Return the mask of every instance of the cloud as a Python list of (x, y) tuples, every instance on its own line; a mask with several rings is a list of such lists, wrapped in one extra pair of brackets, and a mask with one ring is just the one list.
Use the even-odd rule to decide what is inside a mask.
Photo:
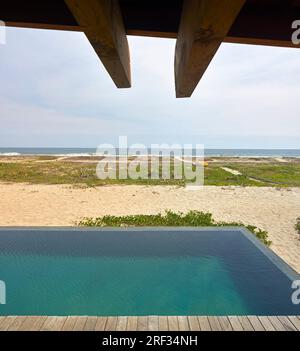
[(292, 145), (300, 148), (300, 120), (298, 116), (298, 98), (300, 91), (299, 50), (291, 49), (223, 44), (198, 86), (191, 99), (175, 99), (173, 66), (175, 41), (166, 39), (128, 37), (131, 50), (133, 88), (117, 90), (83, 33), (20, 29), (7, 30), (7, 44), (0, 46), (1, 63), (0, 68), (1, 81), (0, 90), (0, 146), (89, 146), (118, 135), (135, 135), (148, 140), (160, 135), (172, 136), (187, 140), (191, 139), (204, 141), (212, 147), (241, 147), (245, 139), (250, 147), (280, 147)]

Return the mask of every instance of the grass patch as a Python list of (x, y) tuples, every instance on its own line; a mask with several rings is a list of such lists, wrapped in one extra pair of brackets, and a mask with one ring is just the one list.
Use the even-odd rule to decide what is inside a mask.
[[(96, 171), (96, 163), (89, 163), (51, 160), (46, 157), (42, 159), (39, 157), (35, 160), (28, 160), (20, 162), (0, 162), (0, 181), (39, 184), (81, 184), (89, 186), (97, 186), (117, 184), (154, 185), (168, 185), (183, 186), (188, 182), (184, 179), (174, 179), (174, 166), (171, 166), (171, 174), (170, 179), (164, 179), (159, 173), (159, 179), (112, 179), (102, 180), (97, 178)], [(300, 187), (300, 163), (294, 162), (285, 164), (271, 163), (235, 163), (218, 162), (211, 163), (205, 168), (204, 173), (205, 177), (204, 182), (205, 185), (221, 186), (256, 186), (291, 187)], [(225, 171), (220, 167), (228, 167), (240, 171), (243, 175), (234, 175)], [(250, 178), (255, 178), (260, 181), (256, 181)]]
[(268, 233), (252, 225), (247, 225), (237, 222), (218, 222), (214, 220), (211, 213), (207, 213), (196, 211), (190, 211), (187, 213), (176, 213), (171, 211), (167, 211), (163, 214), (151, 215), (140, 215), (118, 216), (112, 216), (108, 215), (96, 218), (84, 218), (76, 225), (88, 227), (128, 227), (132, 226), (136, 227), (151, 226), (181, 226), (204, 227), (211, 227), (240, 226), (245, 227), (267, 246), (271, 246), (271, 241), (268, 240)]
[[(240, 186), (256, 186), (259, 184), (258, 183), (254, 181), (247, 178), (247, 176), (243, 175), (234, 175), (220, 168), (224, 166), (225, 165), (217, 163), (219, 164), (212, 164), (205, 168), (205, 179), (204, 184), (206, 185), (217, 186), (233, 186), (231, 185)], [(229, 167), (234, 169), (236, 168), (234, 167)]]
[(126, 179), (122, 180), (116, 179), (110, 179), (102, 180), (97, 178), (96, 171), (96, 163), (87, 164), (89, 163), (71, 162), (66, 161), (62, 162), (45, 162), (26, 161), (22, 162), (0, 163), (0, 181), (20, 183), (41, 184), (84, 184), (88, 186), (98, 186), (119, 184), (157, 185), (171, 185), (184, 186), (184, 180), (172, 179), (172, 174), (170, 179)]
[(226, 167), (232, 168), (242, 173), (244, 177), (248, 177), (259, 180), (261, 182), (255, 182), (257, 186), (270, 186), (293, 187), (300, 187), (300, 163), (292, 162), (284, 164), (274, 163), (258, 163), (254, 165), (250, 163), (243, 163), (227, 164)]

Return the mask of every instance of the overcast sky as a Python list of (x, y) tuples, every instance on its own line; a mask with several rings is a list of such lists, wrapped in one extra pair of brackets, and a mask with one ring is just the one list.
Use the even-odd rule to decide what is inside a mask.
[(0, 147), (21, 147), (39, 146), (94, 147), (101, 143), (110, 142), (118, 135), (128, 135), (130, 141), (149, 143), (158, 141), (203, 143), (210, 148), (300, 148), (300, 114), (299, 110), (300, 88), (300, 50), (246, 45), (223, 44), (193, 95), (190, 99), (175, 99), (173, 67), (175, 40), (135, 37), (129, 37), (132, 68), (132, 89), (117, 89), (106, 72), (84, 35), (80, 33), (8, 28), (6, 37), (7, 45), (0, 45)]

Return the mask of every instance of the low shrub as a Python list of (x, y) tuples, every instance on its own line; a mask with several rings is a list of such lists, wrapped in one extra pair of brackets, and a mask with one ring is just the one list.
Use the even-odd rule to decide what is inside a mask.
[(84, 218), (76, 224), (80, 226), (91, 227), (121, 227), (164, 226), (184, 226), (205, 227), (209, 227), (213, 226), (217, 227), (232, 226), (240, 226), (245, 227), (267, 246), (271, 246), (271, 241), (268, 240), (268, 233), (265, 231), (252, 225), (248, 225), (238, 222), (218, 222), (214, 220), (212, 214), (198, 211), (190, 211), (186, 213), (176, 213), (172, 211), (167, 211), (163, 214), (149, 215), (139, 215), (117, 216), (106, 215), (106, 216), (94, 218)]

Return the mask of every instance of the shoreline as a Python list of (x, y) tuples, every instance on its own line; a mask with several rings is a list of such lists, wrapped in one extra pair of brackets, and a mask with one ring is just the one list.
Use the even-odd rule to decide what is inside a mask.
[[(0, 157), (8, 157), (12, 158), (17, 157), (41, 157), (45, 156), (62, 157), (101, 157), (103, 156), (96, 153), (32, 153), (24, 154), (15, 152), (1, 153), (0, 151)], [(211, 158), (218, 158), (222, 159), (233, 158), (239, 158), (243, 159), (245, 158), (254, 159), (259, 158), (266, 159), (270, 158), (271, 159), (281, 158), (286, 159), (300, 159), (300, 155), (292, 155), (294, 156), (277, 154), (271, 155), (258, 155), (260, 154), (254, 155), (231, 155), (211, 154), (207, 154), (206, 156), (204, 152), (204, 157)], [(161, 154), (153, 154), (150, 153), (146, 154), (142, 154), (137, 156), (143, 157), (161, 157)], [(107, 157), (127, 157), (121, 154), (110, 155), (108, 153)], [(127, 158), (128, 157), (137, 157), (136, 154), (128, 154)], [(196, 157), (202, 158), (200, 155)]]
[(158, 154), (122, 155), (117, 154), (113, 155), (107, 154), (107, 155), (79, 153), (69, 154), (68, 153), (64, 154), (36, 154), (0, 153), (0, 162), (7, 161), (11, 162), (18, 161), (28, 161), (26, 160), (38, 161), (43, 158), (55, 161), (59, 161), (66, 160), (70, 161), (77, 160), (88, 160), (95, 161), (104, 159), (104, 158), (108, 159), (116, 158), (120, 159), (124, 158), (140, 160), (149, 160), (152, 158), (171, 159), (180, 158), (198, 160), (203, 160), (213, 162), (254, 162), (252, 163), (261, 162), (291, 162), (300, 163), (300, 156), (284, 156), (278, 155), (268, 156), (254, 155), (246, 156), (248, 155), (233, 156), (211, 155), (197, 156), (185, 155), (186, 156), (178, 155), (163, 155)]

